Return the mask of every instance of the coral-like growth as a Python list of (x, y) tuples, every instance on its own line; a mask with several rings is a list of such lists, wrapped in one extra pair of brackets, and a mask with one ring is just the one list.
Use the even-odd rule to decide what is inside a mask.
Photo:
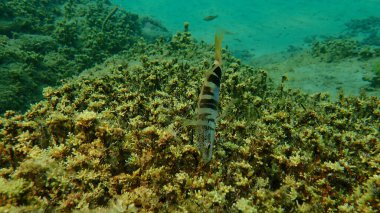
[(374, 87), (380, 87), (380, 62), (378, 61), (373, 64), (373, 68), (372, 71), (373, 71), (375, 75), (371, 80), (371, 85)]
[(377, 52), (377, 50), (372, 47), (359, 45), (358, 41), (350, 39), (330, 39), (323, 41), (316, 41), (312, 44), (312, 48), (311, 53), (312, 55), (321, 59), (321, 61), (330, 62), (338, 61), (346, 58), (350, 58), (357, 57), (361, 59), (367, 59), (375, 57), (380, 56)]
[(41, 94), (42, 87), (51, 86), (56, 86), (61, 80), (78, 74), (84, 70), (93, 66), (97, 63), (101, 63), (107, 58), (129, 47), (143, 37), (153, 40), (163, 35), (158, 33), (161, 29), (157, 23), (154, 31), (152, 27), (146, 27), (147, 23), (156, 23), (152, 20), (148, 22), (146, 18), (141, 18), (137, 15), (129, 13), (121, 9), (115, 9), (108, 1), (98, 0), (94, 1), (90, 0), (77, 1), (71, 0), (38, 1), (34, 0), (28, 1), (22, 0), (10, 0), (0, 2), (0, 76), (0, 115), (7, 110), (14, 110), (25, 111), (30, 104), (42, 99)]
[(213, 49), (208, 45), (195, 43), (189, 32), (176, 34), (170, 42), (158, 41), (154, 44), (137, 43), (128, 50), (109, 59), (102, 65), (87, 71), (78, 78), (68, 81), (56, 89), (48, 88), (44, 90), (45, 100), (33, 105), (23, 116), (9, 110), (0, 121), (0, 211), (61, 211), (88, 210), (131, 212), (141, 211), (164, 212), (280, 212), (310, 212), (329, 211), (333, 209), (372, 212), (379, 208), (379, 193), (380, 133), (380, 100), (373, 97), (348, 98), (341, 94), (337, 102), (331, 102), (326, 94), (307, 95), (284, 87), (274, 88), (269, 82), (266, 71), (244, 65), (224, 51), (224, 75), (221, 86), (220, 109), (213, 160), (205, 166), (194, 143), (192, 129), (183, 125), (185, 120), (193, 117), (202, 77), (213, 61)]

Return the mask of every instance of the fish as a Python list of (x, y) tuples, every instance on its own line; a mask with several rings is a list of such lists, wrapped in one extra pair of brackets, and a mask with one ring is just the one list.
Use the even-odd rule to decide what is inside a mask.
[(215, 140), (216, 119), (218, 114), (217, 107), (219, 100), (220, 86), (222, 74), (222, 48), (223, 32), (219, 32), (215, 34), (215, 56), (213, 65), (211, 69), (207, 72), (203, 81), (197, 104), (197, 107), (195, 111), (195, 120), (191, 121), (191, 125), (195, 127), (195, 138), (197, 146), (201, 154), (203, 160), (207, 163), (212, 159), (212, 153)]
[(119, 8), (117, 7), (115, 7), (106, 17), (103, 21), (102, 24), (102, 29), (101, 27), (102, 32), (104, 32), (105, 26), (110, 18), (117, 12)]
[(202, 19), (205, 21), (211, 21), (217, 18), (219, 16), (215, 15), (208, 15), (210, 16), (206, 16)]

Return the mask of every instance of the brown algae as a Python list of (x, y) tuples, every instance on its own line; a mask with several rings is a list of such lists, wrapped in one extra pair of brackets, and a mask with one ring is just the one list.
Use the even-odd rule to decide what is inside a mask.
[(20, 212), (51, 211), (67, 212), (76, 210), (82, 212), (94, 211), (145, 212), (316, 212), (334, 211), (351, 212), (357, 211), (373, 212), (379, 209), (380, 165), (380, 99), (373, 97), (347, 97), (341, 94), (337, 102), (331, 102), (326, 94), (307, 95), (295, 90), (286, 89), (286, 81), (278, 88), (272, 85), (265, 71), (241, 64), (239, 60), (223, 51), (223, 79), (221, 85), (219, 121), (216, 130), (216, 140), (212, 160), (208, 165), (203, 165), (201, 155), (193, 142), (192, 128), (183, 126), (183, 120), (192, 118), (201, 85), (202, 71), (210, 68), (213, 48), (202, 43), (195, 43), (189, 32), (175, 34), (170, 42), (159, 40), (154, 44), (137, 43), (130, 48), (57, 88), (46, 88), (44, 92), (45, 100), (33, 105), (24, 115), (9, 111), (0, 119), (0, 211), (16, 211)]

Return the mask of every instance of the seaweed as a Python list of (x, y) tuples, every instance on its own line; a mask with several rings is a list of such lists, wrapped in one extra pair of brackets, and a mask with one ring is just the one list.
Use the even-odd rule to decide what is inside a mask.
[[(7, 110), (25, 111), (29, 106), (42, 98), (41, 93), (43, 87), (60, 85), (61, 80), (69, 78), (80, 73), (84, 70), (102, 62), (107, 58), (127, 48), (138, 40), (142, 36), (139, 16), (123, 10), (107, 18), (109, 11), (113, 6), (105, 1), (91, 1), (87, 0), (78, 2), (58, 0), (50, 1), (28, 1), (13, 0), (0, 3), (0, 32), (2, 36), (0, 47), (1, 74), (8, 83), (2, 83), (1, 92), (0, 115)], [(105, 31), (102, 24), (106, 19), (107, 27)], [(14, 78), (16, 72), (19, 76)]]
[(152, 44), (140, 42), (91, 69), (55, 88), (44, 88), (44, 100), (33, 105), (23, 114), (8, 110), (0, 120), (0, 211), (191, 211), (228, 212), (251, 211), (323, 212), (332, 210), (373, 212), (379, 208), (379, 157), (380, 99), (363, 94), (359, 97), (348, 97), (341, 93), (337, 101), (331, 101), (328, 95), (321, 93), (310, 95), (286, 87), (286, 78), (278, 88), (272, 84), (265, 70), (245, 65), (223, 50), (224, 78), (221, 85), (220, 101), (221, 113), (218, 123), (213, 162), (203, 165), (201, 154), (191, 139), (191, 128), (183, 127), (183, 120), (193, 117), (203, 73), (212, 63), (213, 53), (211, 46), (195, 42), (190, 32), (177, 33), (169, 42), (159, 40)]

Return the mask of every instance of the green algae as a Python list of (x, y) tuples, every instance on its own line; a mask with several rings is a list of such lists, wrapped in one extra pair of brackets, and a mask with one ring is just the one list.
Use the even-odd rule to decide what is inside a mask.
[(343, 59), (350, 58), (357, 58), (361, 60), (366, 60), (371, 58), (380, 57), (380, 52), (378, 48), (372, 46), (364, 45), (360, 44), (360, 42), (356, 40), (347, 38), (343, 39), (339, 38), (331, 38), (323, 41), (317, 41), (313, 42), (311, 49), (311, 54), (315, 57), (319, 58), (321, 61), (330, 62), (338, 61)]
[(0, 81), (0, 115), (9, 110), (26, 111), (30, 104), (42, 99), (41, 92), (44, 87), (59, 85), (62, 80), (79, 74), (84, 70), (102, 62), (107, 58), (129, 47), (142, 37), (153, 39), (162, 36), (161, 32), (164, 28), (157, 27), (153, 30), (145, 25), (154, 22), (121, 9), (108, 16), (115, 7), (108, 1), (99, 0), (95, 1), (90, 0), (76, 1), (56, 0), (42, 1), (10, 0), (0, 2), (0, 73), (2, 77)]
[(265, 70), (244, 65), (224, 50), (224, 74), (220, 99), (221, 112), (217, 130), (217, 140), (213, 159), (207, 166), (202, 163), (201, 156), (194, 143), (192, 129), (183, 125), (184, 120), (191, 118), (195, 108), (203, 73), (208, 70), (213, 58), (213, 50), (210, 46), (194, 41), (189, 32), (177, 33), (169, 43), (159, 39), (154, 45), (140, 41), (127, 50), (110, 58), (103, 63), (56, 88), (45, 88), (44, 101), (34, 104), (24, 115), (9, 111), (0, 119), (0, 181), (8, 184), (0, 185), (0, 211), (108, 211), (131, 212), (135, 211), (190, 212), (202, 211), (217, 212), (277, 212), (374, 211), (379, 208), (379, 202), (380, 124), (380, 100), (373, 96), (347, 97), (341, 94), (336, 102), (330, 101), (328, 95), (322, 93), (308, 95), (296, 90), (286, 89), (286, 78), (279, 87), (273, 86)]
[(370, 81), (371, 81), (371, 85), (374, 87), (380, 87), (380, 61), (375, 61), (377, 62), (374, 62), (372, 66), (373, 66), (372, 70), (375, 75)]

